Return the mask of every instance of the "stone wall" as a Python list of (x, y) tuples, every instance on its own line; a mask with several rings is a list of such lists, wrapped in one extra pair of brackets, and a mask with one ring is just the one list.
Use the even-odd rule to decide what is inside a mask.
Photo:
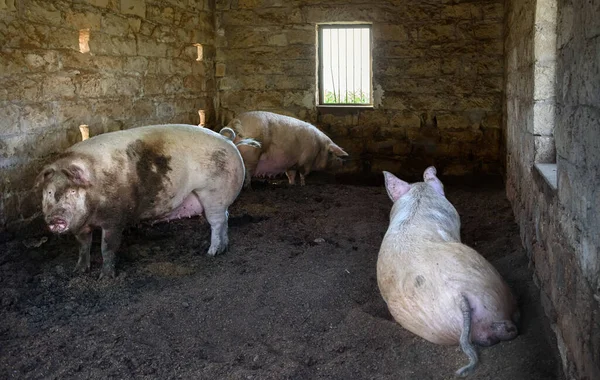
[[(177, 122), (198, 124), (198, 109), (206, 109), (208, 121), (214, 120), (215, 83), (214, 78), (214, 1), (202, 0), (0, 0), (0, 177), (0, 230), (26, 222), (39, 210), (39, 202), (30, 189), (42, 164), (55, 154), (80, 140), (79, 125), (88, 123), (91, 135), (153, 123)], [(198, 61), (196, 42), (203, 45), (203, 61)], [(86, 52), (86, 34), (90, 37)]]
[[(566, 374), (569, 379), (600, 379), (600, 233), (600, 191), (600, 176), (598, 164), (600, 160), (600, 46), (597, 39), (600, 34), (600, 2), (580, 0), (508, 0), (507, 4), (506, 31), (506, 99), (507, 195), (512, 203), (516, 219), (521, 228), (521, 235), (535, 271), (536, 280), (541, 289), (541, 299), (553, 325)], [(556, 157), (559, 190), (552, 188), (534, 167), (534, 163), (551, 161)], [(554, 49), (555, 63), (550, 62), (546, 53), (548, 41), (543, 41), (553, 29), (552, 24), (557, 25)], [(555, 66), (556, 80), (546, 81), (553, 70)], [(554, 107), (554, 115), (548, 115), (547, 106)], [(552, 88), (546, 88), (548, 82)]]
[[(475, 0), (467, 2), (430, 0), (383, 1), (267, 0), (217, 0), (217, 77), (219, 112), (219, 122), (224, 125), (239, 112), (251, 110), (267, 110), (293, 116), (314, 123), (348, 151), (352, 157), (348, 170), (378, 173), (383, 169), (406, 175), (420, 173), (427, 165), (436, 164), (442, 175), (500, 172), (502, 163), (501, 139), (503, 75), (503, 0)], [(316, 103), (317, 80), (316, 75), (316, 25), (321, 22), (372, 22), (373, 44), (372, 55), (373, 69), (374, 107), (370, 109), (318, 107)]]

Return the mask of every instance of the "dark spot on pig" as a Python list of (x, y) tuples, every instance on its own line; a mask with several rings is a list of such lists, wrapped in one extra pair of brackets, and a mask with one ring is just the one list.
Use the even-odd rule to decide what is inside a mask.
[(227, 161), (227, 152), (223, 149), (216, 149), (212, 154), (210, 160), (214, 163), (215, 167), (215, 172), (222, 172), (226, 169)]
[(126, 152), (127, 156), (132, 163), (135, 163), (135, 168), (137, 176), (137, 183), (133, 183), (134, 189), (134, 197), (138, 200), (137, 207), (138, 213), (149, 210), (169, 180), (166, 174), (173, 169), (169, 165), (171, 157), (164, 154), (164, 142), (158, 139), (154, 140), (144, 141), (138, 139), (128, 145)]
[(425, 281), (425, 278), (421, 275), (417, 275), (415, 279), (415, 287), (421, 287)]

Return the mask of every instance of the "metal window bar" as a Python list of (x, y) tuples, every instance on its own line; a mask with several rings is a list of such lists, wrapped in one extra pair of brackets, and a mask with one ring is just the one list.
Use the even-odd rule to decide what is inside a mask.
[(318, 29), (319, 53), (319, 104), (358, 105), (372, 105), (371, 74), (371, 32), (371, 25), (357, 24), (330, 24), (328, 25), (320, 25)]

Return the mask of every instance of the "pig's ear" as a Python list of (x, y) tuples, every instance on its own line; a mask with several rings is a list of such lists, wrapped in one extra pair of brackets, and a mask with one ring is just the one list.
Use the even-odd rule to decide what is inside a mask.
[(443, 184), (441, 182), (436, 176), (437, 172), (436, 168), (433, 166), (429, 166), (424, 172), (424, 176), (423, 174), (424, 181), (432, 187), (441, 195), (445, 196)]
[(392, 174), (386, 171), (383, 171), (384, 176), (385, 180), (385, 185), (388, 195), (392, 201), (396, 201), (405, 194), (411, 189), (411, 185), (406, 182), (401, 180)]
[(331, 143), (329, 146), (329, 151), (336, 155), (338, 157), (344, 157), (348, 156), (348, 153), (347, 153), (340, 147), (334, 143)]
[(75, 164), (71, 164), (66, 168), (62, 169), (62, 172), (66, 175), (69, 180), (79, 186), (86, 187), (90, 185), (90, 175), (89, 170), (79, 165)]
[(37, 177), (34, 184), (34, 189), (40, 188), (39, 187), (53, 176), (55, 171), (53, 168), (47, 167), (40, 172), (40, 173)]

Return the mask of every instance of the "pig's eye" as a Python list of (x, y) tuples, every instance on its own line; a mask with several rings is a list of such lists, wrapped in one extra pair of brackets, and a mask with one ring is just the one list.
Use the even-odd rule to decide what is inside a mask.
[(77, 192), (73, 189), (71, 189), (70, 192), (71, 195), (75, 195), (76, 193)]

